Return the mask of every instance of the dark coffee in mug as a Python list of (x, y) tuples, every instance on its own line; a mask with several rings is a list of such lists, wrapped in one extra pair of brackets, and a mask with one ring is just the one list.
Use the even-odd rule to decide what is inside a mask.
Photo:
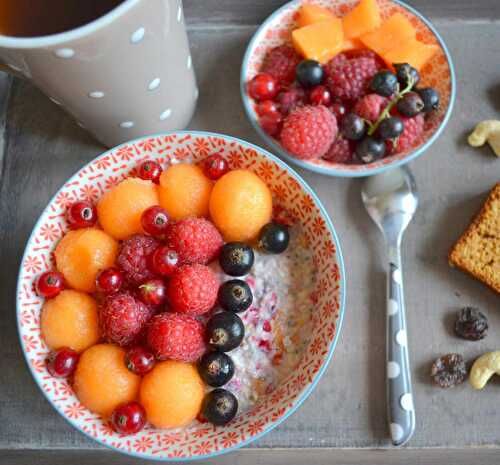
[(19, 37), (34, 37), (50, 35), (70, 30), (86, 24), (104, 15), (123, 2), (125, 0), (0, 0), (0, 35)]

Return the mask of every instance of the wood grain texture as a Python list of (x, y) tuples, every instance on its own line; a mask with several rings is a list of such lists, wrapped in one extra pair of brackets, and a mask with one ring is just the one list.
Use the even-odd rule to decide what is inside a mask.
[[(258, 0), (246, 1), (224, 0), (184, 0), (185, 16), (190, 24), (198, 24), (203, 23), (252, 25), (259, 24), (275, 10), (287, 2), (283, 0)], [(407, 0), (406, 3), (415, 8), (423, 14), (432, 19), (463, 20), (476, 20), (480, 19), (495, 20), (500, 20), (499, 12), (494, 0)]]
[[(459, 92), (455, 113), (445, 133), (426, 154), (413, 164), (421, 195), (420, 207), (406, 234), (403, 248), (409, 335), (417, 414), (417, 431), (409, 446), (415, 448), (490, 446), (500, 447), (500, 413), (497, 407), (499, 382), (492, 382), (483, 392), (475, 392), (466, 385), (445, 392), (431, 386), (428, 377), (429, 365), (436, 356), (457, 350), (470, 361), (484, 351), (498, 349), (500, 322), (497, 296), (469, 277), (447, 267), (446, 254), (451, 244), (458, 238), (500, 175), (498, 160), (487, 151), (467, 148), (464, 137), (477, 121), (497, 115), (500, 110), (500, 91), (497, 61), (500, 30), (494, 25), (436, 22), (449, 45), (457, 67)], [(107, 452), (86, 452), (101, 448), (67, 425), (40, 394), (26, 367), (18, 344), (15, 319), (15, 279), (23, 249), (34, 223), (51, 196), (70, 175), (104, 149), (76, 125), (74, 121), (27, 82), (14, 81), (7, 116), (4, 168), (0, 190), (0, 248), (3, 265), (0, 269), (0, 374), (0, 449), (18, 452), (0, 453), (0, 463), (66, 464), (71, 453), (78, 457), (72, 463), (134, 463)], [(330, 178), (299, 170), (323, 201), (339, 233), (345, 256), (348, 294), (344, 328), (333, 361), (313, 394), (291, 418), (255, 444), (251, 448), (388, 448), (385, 415), (384, 317), (385, 291), (381, 238), (361, 206), (358, 181)], [(216, 29), (193, 29), (190, 38), (201, 92), (199, 106), (190, 127), (229, 134), (260, 144), (260, 140), (247, 121), (239, 99), (239, 70), (242, 54), (254, 27)], [(484, 341), (473, 343), (459, 340), (452, 335), (450, 317), (461, 305), (477, 304), (490, 317), (491, 333)], [(349, 458), (343, 450), (320, 456), (306, 455), (308, 463), (369, 464), (372, 455), (354, 451)], [(453, 453), (456, 460), (424, 461), (425, 451), (406, 464), (450, 463), (466, 464), (461, 453)], [(272, 460), (272, 453), (267, 451), (250, 463), (286, 463)], [(401, 463), (401, 456), (391, 461), (382, 453), (376, 452), (380, 464)], [(288, 455), (287, 463), (305, 463)], [(220, 463), (244, 463), (224, 458)]]

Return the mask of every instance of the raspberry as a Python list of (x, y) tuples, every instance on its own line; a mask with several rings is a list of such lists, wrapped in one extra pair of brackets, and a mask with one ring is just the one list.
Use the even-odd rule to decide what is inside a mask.
[(341, 163), (346, 164), (351, 162), (354, 155), (354, 151), (351, 145), (348, 140), (342, 138), (338, 138), (332, 145), (328, 151), (323, 157), (326, 160), (330, 161), (334, 163)]
[(379, 68), (379, 70), (387, 67), (384, 61), (378, 54), (371, 50), (367, 49), (355, 49), (344, 52), (348, 59), (363, 58), (369, 58), (375, 60), (375, 61)]
[(333, 60), (327, 64), (325, 69), (327, 76), (327, 83), (334, 97), (349, 101), (354, 101), (360, 98), (366, 94), (372, 77), (376, 74), (379, 68), (375, 59), (362, 57), (348, 60), (336, 65)]
[(281, 134), (281, 142), (283, 147), (298, 158), (303, 159), (313, 159), (322, 157), (328, 150), (337, 135), (338, 130), (336, 118), (325, 106), (307, 106), (295, 109), (285, 120)]
[(223, 244), (222, 237), (214, 225), (209, 221), (203, 218), (188, 218), (178, 222), (170, 227), (167, 233), (166, 241), (167, 245), (178, 253), (181, 264), (190, 264), (195, 263), (206, 264), (216, 259)]
[(349, 59), (346, 53), (339, 53), (330, 60), (327, 64), (328, 67), (336, 66), (346, 62)]
[(160, 244), (158, 240), (149, 236), (137, 234), (130, 237), (123, 242), (121, 248), (120, 252), (117, 258), (117, 264), (124, 274), (126, 279), (133, 284), (140, 284), (147, 279), (155, 277), (155, 274), (149, 269), (149, 258)]
[(419, 141), (421, 137), (424, 130), (424, 118), (422, 114), (418, 114), (417, 116), (410, 118), (400, 117), (404, 124), (404, 129), (403, 133), (399, 136), (394, 152), (399, 153), (407, 150), (415, 146)]
[(371, 123), (375, 123), (384, 109), (388, 105), (388, 100), (384, 97), (377, 94), (368, 94), (357, 101), (353, 108), (353, 112), (362, 118), (371, 122)]
[(168, 359), (187, 362), (194, 362), (202, 356), (206, 350), (205, 337), (205, 329), (202, 323), (195, 318), (187, 315), (168, 313), (162, 313), (153, 318), (149, 327), (147, 338), (148, 344), (159, 360), (163, 360)]
[(173, 311), (195, 315), (200, 315), (205, 313), (212, 309), (215, 304), (219, 287), (219, 282), (216, 275), (211, 269), (204, 265), (198, 264), (183, 265), (172, 275), (168, 285), (167, 294)]
[(306, 97), (306, 93), (303, 88), (293, 87), (286, 91), (281, 93), (276, 97), (280, 105), (280, 109), (281, 113), (285, 116), (287, 115), (297, 107), (305, 104)]
[(154, 310), (137, 299), (129, 291), (125, 291), (107, 297), (104, 302), (99, 314), (101, 330), (105, 339), (121, 346), (126, 346), (135, 342), (154, 313)]
[(296, 52), (294, 48), (288, 45), (282, 45), (271, 49), (266, 55), (261, 70), (261, 72), (269, 74), (276, 78), (281, 83), (285, 85), (291, 84), (295, 79), (295, 70), (301, 59), (299, 55)]

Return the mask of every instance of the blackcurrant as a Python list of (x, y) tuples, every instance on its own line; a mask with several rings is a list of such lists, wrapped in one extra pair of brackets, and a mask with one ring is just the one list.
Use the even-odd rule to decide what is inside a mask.
[(379, 95), (386, 97), (390, 97), (397, 91), (398, 85), (398, 81), (396, 76), (391, 72), (387, 70), (382, 70), (377, 73), (372, 79), (370, 86), (373, 91)]
[(356, 155), (358, 159), (362, 162), (366, 164), (371, 163), (381, 158), (385, 155), (386, 149), (386, 145), (384, 141), (381, 141), (373, 137), (369, 136), (359, 142), (356, 147)]
[(344, 138), (350, 140), (359, 140), (363, 138), (366, 132), (366, 123), (362, 118), (352, 112), (343, 117), (340, 127), (340, 130)]
[(297, 66), (296, 71), (296, 76), (297, 80), (301, 86), (305, 88), (310, 88), (322, 84), (324, 77), (324, 71), (320, 63), (314, 60), (304, 60)]

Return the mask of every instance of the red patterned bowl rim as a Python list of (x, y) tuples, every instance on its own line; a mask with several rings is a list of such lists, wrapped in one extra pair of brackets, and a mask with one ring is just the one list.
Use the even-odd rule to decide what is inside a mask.
[(322, 159), (310, 161), (301, 160), (291, 155), (273, 138), (264, 131), (259, 124), (252, 100), (247, 94), (246, 85), (250, 75), (250, 64), (256, 49), (265, 38), (271, 24), (291, 11), (295, 11), (302, 3), (327, 3), (331, 6), (341, 7), (348, 4), (357, 3), (358, 0), (292, 0), (278, 9), (267, 18), (256, 31), (249, 42), (242, 63), (240, 77), (240, 92), (247, 117), (256, 131), (269, 147), (286, 160), (304, 169), (329, 176), (340, 177), (361, 177), (370, 176), (410, 162), (428, 150), (441, 134), (449, 121), (454, 105), (456, 97), (456, 79), (453, 61), (444, 40), (430, 21), (416, 9), (400, 0), (377, 0), (379, 3), (393, 5), (415, 21), (418, 26), (423, 28), (430, 33), (434, 42), (441, 48), (440, 52), (446, 61), (449, 82), (446, 91), (447, 105), (435, 122), (428, 138), (415, 148), (409, 151), (394, 155), (366, 165), (348, 165), (328, 162)]
[[(245, 446), (262, 437), (284, 421), (302, 405), (316, 386), (331, 361), (336, 346), (342, 329), (345, 310), (346, 290), (346, 284), (344, 262), (339, 239), (331, 220), (321, 201), (312, 189), (301, 176), (281, 160), (267, 151), (253, 144), (234, 137), (215, 133), (200, 131), (176, 131), (157, 134), (132, 140), (106, 151), (86, 164), (65, 182), (61, 188), (55, 193), (37, 220), (30, 235), (21, 261), (16, 292), (16, 312), (18, 333), (23, 354), (29, 369), (37, 385), (47, 400), (58, 413), (73, 427), (91, 439), (106, 447), (129, 456), (150, 460), (179, 462), (206, 459), (227, 453)], [(23, 265), (33, 245), (35, 234), (59, 195), (68, 189), (68, 185), (81, 176), (84, 171), (97, 162), (134, 144), (139, 144), (159, 138), (173, 138), (171, 137), (185, 138), (189, 137), (205, 139), (214, 138), (238, 145), (248, 150), (253, 150), (260, 157), (266, 158), (276, 164), (296, 181), (302, 192), (307, 193), (312, 199), (321, 216), (325, 223), (325, 229), (335, 247), (333, 254), (334, 259), (338, 267), (338, 309), (334, 335), (328, 342), (328, 351), (323, 356), (322, 362), (305, 386), (288, 406), (283, 414), (270, 422), (269, 426), (257, 433), (229, 447), (219, 447), (216, 451), (197, 455), (171, 456), (157, 456), (147, 453), (120, 448), (108, 442), (104, 442), (99, 438), (86, 431), (64, 412), (56, 406), (55, 402), (43, 388), (41, 379), (30, 362), (22, 335), (21, 310), (21, 301)], [(123, 169), (123, 166), (116, 169)]]

